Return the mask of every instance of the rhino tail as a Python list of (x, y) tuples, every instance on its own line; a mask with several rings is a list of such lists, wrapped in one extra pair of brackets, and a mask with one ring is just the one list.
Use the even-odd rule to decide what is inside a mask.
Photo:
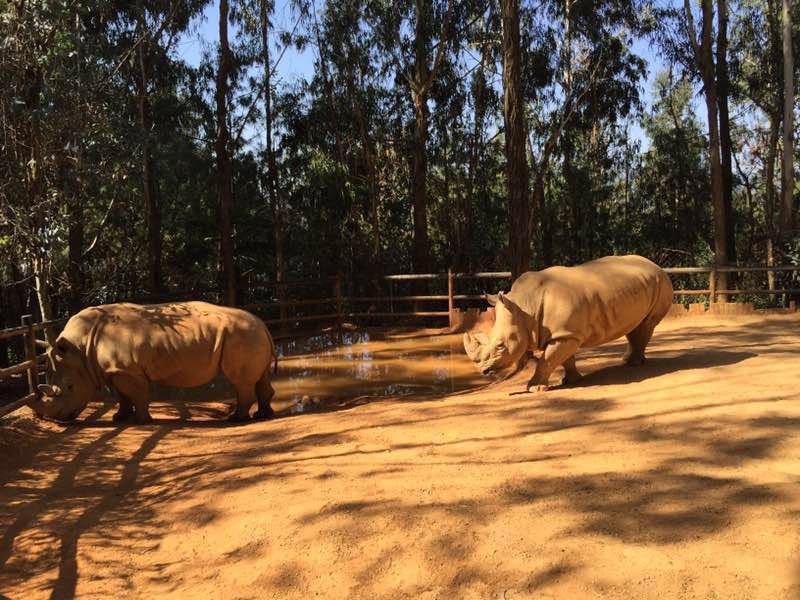
[(275, 376), (278, 372), (278, 360), (277, 347), (270, 333), (267, 329), (267, 335), (271, 346), (271, 350), (273, 355), (273, 366), (272, 371)]

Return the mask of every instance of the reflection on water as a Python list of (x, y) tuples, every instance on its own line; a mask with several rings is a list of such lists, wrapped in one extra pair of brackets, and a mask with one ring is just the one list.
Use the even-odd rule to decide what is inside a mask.
[(486, 383), (465, 355), (460, 335), (442, 335), (432, 330), (410, 331), (343, 331), (341, 344), (338, 334), (332, 333), (301, 340), (288, 340), (279, 344), (279, 373), (273, 384), (276, 390), (275, 409), (286, 408), (293, 412), (319, 410), (346, 400), (417, 395), (451, 392)]

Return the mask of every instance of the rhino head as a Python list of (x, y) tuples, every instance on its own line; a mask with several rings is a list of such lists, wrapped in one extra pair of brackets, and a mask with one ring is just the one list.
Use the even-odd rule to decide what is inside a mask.
[(81, 352), (79, 348), (64, 338), (59, 338), (47, 352), (47, 384), (38, 385), (40, 396), (28, 404), (39, 417), (59, 421), (73, 421), (92, 399), (96, 399), (98, 395), (97, 389), (92, 383)]
[(466, 353), (484, 375), (488, 375), (496, 371), (515, 365), (527, 350), (530, 342), (530, 333), (525, 313), (509, 298), (501, 292), (496, 296), (487, 296), (487, 300), (490, 304), (495, 306), (495, 323), (488, 335), (482, 333), (472, 334), (468, 332), (464, 334), (463, 340)]

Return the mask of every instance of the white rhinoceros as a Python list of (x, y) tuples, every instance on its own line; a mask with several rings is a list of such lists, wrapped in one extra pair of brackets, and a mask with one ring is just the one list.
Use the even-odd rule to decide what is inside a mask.
[(269, 402), (274, 393), (270, 383), (271, 366), (277, 362), (275, 345), (264, 323), (257, 317), (245, 311), (201, 302), (186, 302), (158, 305), (112, 304), (86, 308), (70, 318), (53, 347), (48, 350), (48, 384), (39, 386), (42, 397), (31, 402), (31, 408), (40, 416), (61, 421), (74, 420), (91, 400), (100, 400), (106, 387), (117, 391), (120, 408), (113, 418), (116, 422), (133, 418), (140, 423), (149, 422), (150, 383), (186, 388), (204, 385), (221, 371), (236, 390), (237, 402), (230, 420), (246, 420), (253, 402), (259, 402), (255, 417), (268, 418), (274, 414)]
[(623, 361), (630, 366), (643, 363), (645, 350), (655, 327), (671, 309), (673, 289), (669, 276), (653, 262), (638, 255), (605, 257), (574, 267), (555, 266), (536, 272), (526, 272), (515, 280), (509, 293), (487, 298), (496, 310), (495, 323), (489, 335), (464, 333), (464, 345), (467, 353), (484, 374), (515, 365), (518, 371), (525, 365), (528, 351), (543, 351), (526, 389), (546, 390), (551, 372), (563, 364), (565, 371), (564, 383), (572, 383), (580, 378), (574, 355), (579, 348), (597, 346), (626, 335), (629, 345)]

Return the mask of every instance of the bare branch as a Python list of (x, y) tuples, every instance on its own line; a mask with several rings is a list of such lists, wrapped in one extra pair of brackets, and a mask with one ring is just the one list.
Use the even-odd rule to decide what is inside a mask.
[(697, 39), (693, 13), (692, 13), (690, 0), (684, 0), (684, 9), (686, 17), (687, 34), (692, 46), (695, 56), (696, 61), (700, 64), (701, 51)]
[(448, 0), (446, 12), (442, 25), (441, 31), (437, 45), (433, 66), (425, 82), (420, 82), (423, 93), (429, 89), (433, 83), (440, 68), (448, 40), (446, 35), (450, 22), (452, 16), (453, 4), (452, 0)]
[(92, 252), (105, 228), (105, 226), (111, 213), (118, 196), (118, 191), (111, 200), (101, 221), (98, 227), (98, 231), (90, 245), (81, 253), (81, 261), (85, 258)]
[[(233, 139), (233, 146), (238, 145), (244, 130), (257, 104), (266, 90), (264, 81), (262, 81), (249, 107), (247, 112), (243, 118), (236, 134)], [(274, 75), (290, 44), (285, 44), (279, 56), (270, 70), (270, 78)], [(302, 12), (301, 10), (290, 34), (290, 41), (294, 36), (297, 29), (302, 19)]]

